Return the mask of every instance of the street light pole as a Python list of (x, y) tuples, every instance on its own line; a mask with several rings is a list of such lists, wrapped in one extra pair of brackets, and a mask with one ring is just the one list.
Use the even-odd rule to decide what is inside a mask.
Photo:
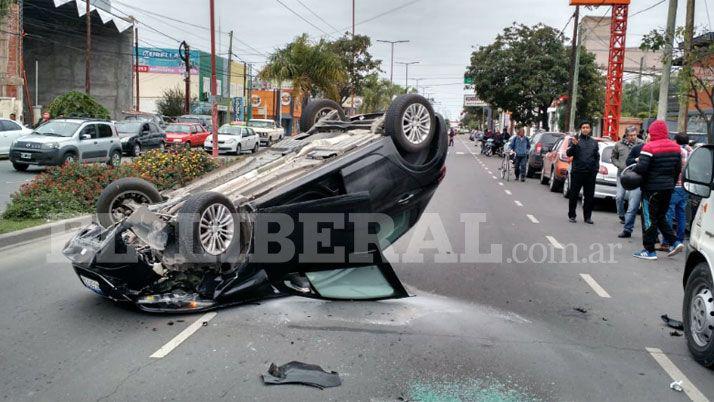
[(211, 46), (211, 93), (212, 115), (212, 156), (217, 159), (218, 155), (218, 141), (217, 128), (218, 122), (216, 98), (217, 94), (216, 62), (215, 39), (214, 5), (214, 0), (210, 0), (210, 14)]
[(86, 24), (86, 39), (85, 62), (85, 92), (88, 96), (90, 94), (91, 84), (90, 70), (91, 58), (91, 21), (90, 4), (90, 0), (85, 0), (86, 6), (86, 14), (85, 18)]
[(405, 93), (408, 93), (408, 75), (409, 65), (417, 64), (420, 62), (418, 61), (415, 61), (411, 62), (399, 62), (396, 64), (401, 64), (405, 66), (406, 77), (405, 80)]
[(390, 73), (390, 81), (393, 85), (393, 80), (394, 60), (394, 50), (395, 44), (402, 43), (407, 43), (410, 41), (408, 40), (398, 40), (394, 41), (386, 40), (377, 40), (377, 42), (387, 43), (391, 45), (391, 52)]
[(660, 88), (657, 118), (659, 120), (666, 120), (668, 104), (668, 94), (670, 81), (672, 62), (672, 55), (678, 0), (669, 0), (669, 6), (665, 39), (664, 59)]

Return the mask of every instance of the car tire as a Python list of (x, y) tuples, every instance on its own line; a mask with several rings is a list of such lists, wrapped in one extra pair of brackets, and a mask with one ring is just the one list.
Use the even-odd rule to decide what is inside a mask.
[(252, 154), (254, 154), (258, 152), (259, 148), (259, 144), (256, 142), (252, 150), (251, 151)]
[(140, 144), (137, 143), (133, 145), (132, 152), (132, 156), (136, 157), (140, 156), (141, 152), (141, 148)]
[(186, 150), (190, 150), (192, 147), (192, 145), (190, 141), (188, 141), (184, 143), (184, 147)]
[(308, 102), (302, 112), (300, 119), (300, 127), (303, 132), (307, 132), (324, 116), (333, 111), (337, 111), (340, 120), (345, 121), (345, 114), (343, 109), (337, 102), (327, 99), (317, 99)]
[(554, 168), (551, 172), (549, 180), (549, 190), (556, 193), (561, 191), (562, 187), (561, 187), (563, 183), (562, 182), (558, 182), (555, 177), (555, 170)]
[[(422, 96), (417, 94), (406, 94), (395, 98), (390, 105), (385, 115), (385, 133), (390, 136), (399, 150), (408, 153), (417, 153), (429, 147), (432, 139), (436, 131), (437, 125), (436, 117), (432, 106), (428, 100)], [(411, 131), (405, 126), (405, 122), (411, 123)]]
[(18, 163), (12, 162), (12, 164), (13, 168), (17, 171), (23, 172), (27, 170), (29, 167), (29, 165), (27, 164)]
[(239, 143), (236, 147), (235, 153), (236, 155), (240, 155), (242, 152), (242, 145), (240, 144)]
[[(545, 175), (545, 170), (543, 169), (545, 168), (541, 169), (540, 180), (540, 184), (544, 185), (548, 184), (549, 180)], [(552, 166), (551, 171), (555, 170), (554, 169)]]
[(710, 268), (706, 262), (700, 262), (694, 268), (688, 278), (685, 288), (682, 317), (688, 348), (694, 359), (703, 366), (709, 368), (714, 368), (714, 293), (714, 286), (710, 272)]
[(151, 183), (143, 179), (131, 177), (115, 180), (102, 190), (95, 207), (98, 221), (101, 226), (108, 228), (117, 222), (120, 218), (122, 213), (125, 217), (132, 210), (122, 203), (128, 199), (144, 204), (152, 204), (164, 201), (157, 188)]
[(570, 196), (570, 180), (569, 175), (566, 175), (564, 181), (563, 179), (562, 188), (562, 193), (564, 198), (569, 198)]
[(78, 160), (77, 156), (73, 153), (71, 152), (69, 152), (64, 155), (63, 154), (61, 165), (65, 165), (71, 163), (77, 162)]
[[(223, 263), (235, 261), (240, 255), (241, 251), (239, 215), (234, 205), (225, 195), (214, 192), (204, 192), (189, 197), (179, 210), (177, 220), (179, 253), (185, 261), (190, 262), (204, 263), (209, 262)], [(214, 232), (212, 228), (220, 229), (220, 232)]]
[(166, 146), (164, 142), (162, 141), (159, 146), (159, 149), (161, 153), (164, 153), (166, 150)]
[(115, 168), (120, 166), (121, 164), (121, 158), (122, 154), (120, 150), (115, 150), (110, 153), (109, 158), (107, 162), (107, 165), (115, 167)]

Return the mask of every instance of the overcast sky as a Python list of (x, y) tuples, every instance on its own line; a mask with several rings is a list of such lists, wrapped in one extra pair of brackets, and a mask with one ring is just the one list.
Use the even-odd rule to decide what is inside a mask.
[[(437, 100), (436, 109), (453, 119), (460, 113), (464, 90), (461, 84), (472, 46), (488, 44), (505, 27), (515, 22), (531, 25), (541, 22), (561, 30), (575, 9), (565, 0), (503, 0), (497, 1), (475, 0), (356, 0), (357, 33), (369, 35), (373, 39), (372, 54), (383, 61), (384, 76), (389, 77), (389, 44), (376, 43), (376, 39), (411, 41), (396, 46), (395, 61), (420, 61), (409, 69), (410, 85), (417, 84), (411, 78), (420, 78), (421, 90), (429, 93)], [(216, 0), (216, 17), (222, 31), (235, 33), (234, 52), (244, 60), (258, 64), (265, 60), (265, 55), (304, 32), (316, 39), (331, 33), (334, 38), (351, 25), (352, 1), (345, 0)], [(207, 27), (209, 23), (208, 0), (182, 0), (179, 7), (176, 0), (113, 0), (112, 4), (119, 10), (135, 15), (140, 21), (173, 38), (184, 39), (194, 47), (209, 50), (209, 31), (151, 15), (145, 11)], [(632, 0), (630, 15), (660, 2), (656, 7), (632, 17), (628, 29), (628, 46), (638, 46), (643, 34), (666, 25), (667, 1), (653, 0)], [(696, 25), (711, 30), (710, 18), (714, 18), (714, 0), (696, 0)], [(176, 47), (175, 40), (140, 26), (143, 46)], [(405, 77), (404, 66), (395, 65), (394, 80), (403, 85)], [(610, 10), (602, 8), (581, 11), (581, 15), (602, 16)], [(678, 25), (683, 25), (685, 0), (679, 0)], [(221, 35), (221, 52), (227, 52), (228, 36)], [(316, 26), (313, 26), (296, 16), (289, 8)], [(565, 31), (569, 38), (573, 30), (571, 24)], [(377, 18), (373, 18), (392, 9), (397, 9)]]

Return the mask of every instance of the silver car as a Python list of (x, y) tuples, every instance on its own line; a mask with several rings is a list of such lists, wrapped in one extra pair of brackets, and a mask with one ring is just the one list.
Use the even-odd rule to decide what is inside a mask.
[[(615, 143), (610, 141), (598, 141), (600, 157), (600, 164), (598, 173), (596, 177), (596, 182), (594, 198), (599, 199), (615, 199), (617, 192), (617, 167), (611, 162), (612, 153)], [(570, 189), (570, 167), (565, 178), (563, 189), (563, 194), (567, 199)], [(581, 194), (582, 197), (582, 189)]]

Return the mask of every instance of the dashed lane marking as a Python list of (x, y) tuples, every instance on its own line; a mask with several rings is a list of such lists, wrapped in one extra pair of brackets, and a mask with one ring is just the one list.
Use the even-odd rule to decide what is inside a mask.
[(540, 223), (538, 219), (534, 216), (530, 214), (527, 214), (528, 219), (533, 223), (535, 224), (539, 224)]
[(503, 182), (501, 182), (497, 183), (501, 186), (504, 186)]
[(554, 248), (559, 249), (564, 249), (564, 247), (552, 236), (546, 235), (547, 240), (549, 241)]
[(214, 312), (210, 312), (201, 317), (189, 326), (150, 356), (152, 358), (163, 358), (187, 339), (202, 327), (204, 322), (208, 322), (218, 314)]
[(649, 348), (648, 346), (647, 351), (670, 377), (675, 381), (682, 381), (682, 386), (683, 390), (692, 401), (699, 402), (709, 401), (679, 369), (659, 348)]
[(508, 195), (512, 195), (512, 192), (509, 190), (504, 190), (504, 192)]
[(463, 152), (458, 151), (457, 150), (456, 155), (465, 155), (465, 153)]
[(516, 200), (514, 201), (517, 206), (522, 207), (523, 207), (523, 205), (520, 201)]
[(607, 291), (599, 285), (591, 275), (581, 273), (580, 275), (585, 282), (594, 290), (597, 295), (603, 298), (611, 298), (611, 297)]
[(495, 175), (491, 177), (494, 179), (498, 179), (497, 178)]

